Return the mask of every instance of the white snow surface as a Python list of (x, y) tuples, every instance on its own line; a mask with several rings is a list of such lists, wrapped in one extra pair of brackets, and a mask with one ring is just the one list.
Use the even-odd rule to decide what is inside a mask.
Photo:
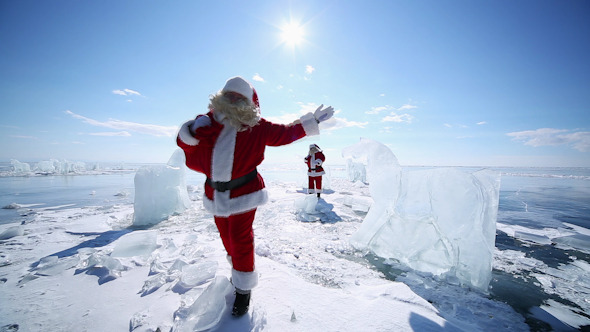
[[(133, 228), (133, 205), (60, 209), (39, 209), (34, 220), (22, 225), (22, 231), (0, 243), (0, 320), (2, 327), (17, 323), (20, 331), (157, 331), (209, 330), (215, 331), (528, 331), (524, 318), (506, 304), (491, 300), (485, 295), (461, 286), (438, 281), (430, 276), (410, 272), (398, 281), (389, 280), (363, 258), (364, 254), (354, 249), (349, 243), (351, 235), (357, 232), (366, 214), (366, 209), (353, 208), (352, 202), (367, 202), (370, 198), (368, 186), (343, 179), (330, 179), (330, 190), (322, 195), (320, 206), (339, 218), (337, 222), (300, 222), (295, 203), (306, 195), (297, 183), (267, 181), (270, 202), (259, 208), (254, 225), (256, 248), (256, 267), (260, 275), (259, 286), (254, 289), (249, 313), (241, 318), (233, 318), (230, 313), (234, 295), (229, 286), (230, 267), (211, 215), (202, 208), (202, 188), (192, 193), (188, 209), (146, 229)], [(0, 233), (15, 225), (2, 225)]]

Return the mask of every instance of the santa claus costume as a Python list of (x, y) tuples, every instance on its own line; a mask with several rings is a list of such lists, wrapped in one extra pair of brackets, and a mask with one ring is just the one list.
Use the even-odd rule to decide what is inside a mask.
[(320, 106), (314, 113), (308, 113), (290, 125), (275, 124), (261, 118), (257, 93), (250, 83), (238, 76), (228, 80), (222, 90), (210, 97), (209, 113), (199, 115), (194, 119), (183, 124), (178, 132), (177, 143), (185, 152), (187, 166), (191, 169), (206, 175), (203, 202), (205, 208), (212, 213), (228, 256), (228, 260), (232, 266), (232, 282), (236, 290), (236, 297), (232, 314), (239, 317), (248, 311), (250, 292), (258, 283), (258, 276), (254, 264), (254, 236), (252, 227), (257, 207), (267, 202), (268, 198), (263, 179), (256, 168), (263, 160), (265, 147), (286, 145), (306, 136), (319, 134), (319, 123), (330, 118), (333, 114), (333, 108)]
[(308, 168), (308, 194), (316, 193), (318, 198), (323, 191), (322, 188), (322, 176), (325, 172), (322, 166), (325, 160), (325, 157), (321, 149), (315, 144), (311, 144), (309, 147), (309, 152), (305, 159), (305, 163), (307, 164)]

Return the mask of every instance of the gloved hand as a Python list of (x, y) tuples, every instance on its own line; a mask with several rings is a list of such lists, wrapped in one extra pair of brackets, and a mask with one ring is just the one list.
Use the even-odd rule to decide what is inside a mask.
[(191, 133), (195, 133), (198, 128), (210, 126), (211, 124), (211, 119), (206, 115), (200, 115), (198, 116), (197, 116), (193, 123), (190, 127)]
[(333, 116), (334, 112), (333, 108), (330, 106), (324, 109), (321, 108), (323, 108), (323, 104), (318, 107), (314, 113), (315, 118), (318, 123), (325, 121), (329, 119)]

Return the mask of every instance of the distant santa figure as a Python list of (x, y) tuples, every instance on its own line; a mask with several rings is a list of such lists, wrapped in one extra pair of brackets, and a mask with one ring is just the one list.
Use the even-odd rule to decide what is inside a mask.
[(308, 175), (309, 179), (308, 190), (308, 194), (316, 193), (318, 198), (319, 198), (322, 191), (322, 176), (325, 172), (322, 166), (324, 161), (325, 161), (325, 157), (318, 145), (312, 143), (309, 147), (309, 151), (308, 156), (305, 157), (305, 162), (308, 167)]

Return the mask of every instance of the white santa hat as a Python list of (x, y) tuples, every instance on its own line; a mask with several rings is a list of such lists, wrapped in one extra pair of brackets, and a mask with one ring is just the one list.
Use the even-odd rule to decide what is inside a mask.
[(245, 97), (251, 101), (257, 107), (259, 107), (258, 97), (256, 92), (253, 86), (241, 77), (238, 76), (228, 79), (224, 87), (220, 92), (234, 92), (239, 94)]

